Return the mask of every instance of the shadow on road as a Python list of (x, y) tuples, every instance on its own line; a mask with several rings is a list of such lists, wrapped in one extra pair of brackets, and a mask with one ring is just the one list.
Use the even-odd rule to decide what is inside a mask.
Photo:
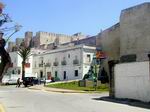
[(150, 109), (150, 101), (149, 103), (145, 103), (138, 100), (128, 99), (122, 99), (116, 98), (112, 98), (108, 96), (107, 97), (93, 98), (91, 99), (99, 101), (105, 101), (115, 103), (124, 104), (137, 107), (143, 108)]

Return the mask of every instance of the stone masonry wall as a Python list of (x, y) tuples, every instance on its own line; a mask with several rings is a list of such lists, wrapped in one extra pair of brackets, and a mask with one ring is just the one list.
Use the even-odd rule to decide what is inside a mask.
[(146, 3), (139, 5), (126, 9), (121, 12), (120, 21), (120, 55), (135, 54), (137, 55), (137, 61), (141, 61), (148, 60), (148, 59), (147, 55), (150, 50), (150, 15), (150, 3)]

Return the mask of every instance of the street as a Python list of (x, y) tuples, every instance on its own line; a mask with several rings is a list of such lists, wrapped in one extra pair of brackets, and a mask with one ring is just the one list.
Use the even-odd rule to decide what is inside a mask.
[(108, 95), (107, 93), (99, 94), (95, 94), (75, 93), (62, 93), (50, 92), (38, 90), (31, 90), (27, 88), (17, 88), (14, 86), (0, 86), (0, 103), (4, 105), (6, 110), (6, 112), (150, 112), (150, 110), (148, 109), (140, 108), (127, 105), (114, 103), (98, 100), (94, 100), (94, 98), (98, 98), (103, 96), (107, 96)]

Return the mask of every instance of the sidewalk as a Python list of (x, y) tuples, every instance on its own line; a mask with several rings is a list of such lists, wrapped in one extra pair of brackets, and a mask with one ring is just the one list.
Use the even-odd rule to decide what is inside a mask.
[(54, 88), (46, 87), (43, 85), (37, 85), (33, 86), (27, 88), (29, 89), (36, 90), (41, 90), (53, 92), (66, 93), (87, 93), (85, 91), (71, 90), (64, 89)]

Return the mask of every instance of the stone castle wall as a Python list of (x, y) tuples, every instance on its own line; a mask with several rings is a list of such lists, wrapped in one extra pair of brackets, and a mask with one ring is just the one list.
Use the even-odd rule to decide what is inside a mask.
[(150, 52), (150, 46), (149, 48), (150, 38), (150, 3), (144, 3), (139, 5), (123, 10), (122, 11), (120, 17), (120, 22), (117, 24), (105, 30), (97, 35), (97, 41), (96, 43), (98, 47), (102, 47), (102, 50), (105, 51), (108, 56), (108, 60), (119, 60), (121, 56), (133, 54), (136, 54), (136, 61), (143, 61), (148, 60), (147, 54)]
[(150, 50), (150, 15), (150, 3), (143, 3), (145, 4), (137, 5), (137, 6), (126, 9), (121, 12), (120, 21), (120, 56), (130, 54), (136, 54), (137, 58), (137, 61), (141, 61), (148, 60), (148, 59), (147, 55)]

